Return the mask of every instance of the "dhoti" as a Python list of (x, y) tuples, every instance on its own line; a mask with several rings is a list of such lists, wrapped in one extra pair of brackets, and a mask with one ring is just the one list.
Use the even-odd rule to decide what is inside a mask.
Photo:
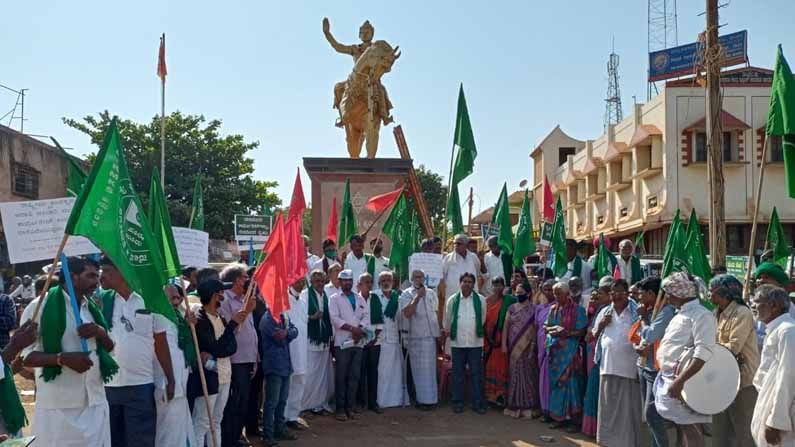
[(34, 445), (68, 447), (111, 447), (109, 408), (107, 402), (83, 408), (55, 409), (45, 409), (37, 406), (34, 411), (32, 433), (36, 438)]
[(433, 337), (425, 337), (421, 338), (410, 338), (408, 341), (408, 353), (416, 394), (417, 404), (432, 405), (438, 403), (438, 390), (437, 375), (436, 352), (437, 348), (436, 341)]
[(639, 384), (637, 380), (608, 374), (600, 376), (599, 391), (597, 438), (598, 445), (611, 447), (636, 446), (640, 445), (641, 413), (641, 401)]
[(399, 343), (382, 343), (378, 367), (378, 379), (377, 402), (380, 407), (385, 408), (403, 406), (409, 402), (409, 398), (404, 379), (405, 375), (405, 366), (403, 359), (402, 350)]
[(307, 372), (305, 376), (303, 394), (300, 407), (303, 410), (313, 410), (322, 408), (331, 411), (328, 402), (333, 393), (333, 389), (334, 379), (331, 355), (328, 347), (322, 350), (314, 350), (310, 347), (307, 359)]
[(176, 397), (169, 402), (165, 402), (160, 399), (156, 399), (157, 418), (156, 441), (155, 446), (160, 447), (183, 446), (198, 446), (195, 440), (195, 433), (192, 419), (187, 400), (184, 396)]
[(306, 374), (291, 374), (289, 387), (288, 398), (285, 409), (285, 414), (284, 414), (286, 421), (297, 421), (300, 413), (302, 410), (302, 401), (305, 388), (305, 382)]

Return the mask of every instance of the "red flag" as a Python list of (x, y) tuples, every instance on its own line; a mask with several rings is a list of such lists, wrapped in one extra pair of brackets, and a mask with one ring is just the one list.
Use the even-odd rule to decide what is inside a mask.
[(553, 223), (555, 218), (555, 203), (549, 183), (547, 178), (545, 175), (544, 182), (544, 187), (542, 204), (543, 208), (543, 220), (549, 223)]
[(337, 234), (337, 227), (338, 223), (337, 206), (336, 197), (334, 197), (332, 203), (327, 228), (327, 232), (326, 239), (334, 240), (336, 244)]
[(266, 254), (266, 258), (257, 268), (253, 276), (255, 282), (274, 319), (278, 319), (283, 312), (289, 310), (290, 306), (288, 298), (288, 284), (286, 262), (285, 228), (281, 212), (277, 217), (273, 230), (263, 250)]
[(613, 279), (616, 280), (621, 279), (621, 272), (618, 264), (616, 264), (613, 274)]
[(398, 200), (404, 189), (402, 186), (398, 189), (387, 193), (374, 196), (369, 199), (364, 206), (366, 208), (376, 213), (379, 213), (392, 206)]
[(287, 217), (288, 222), (296, 216), (301, 218), (306, 209), (306, 205), (300, 177), (300, 170), (297, 170), (297, 172), (289, 210), (288, 219)]
[(160, 40), (159, 55), (158, 59), (157, 74), (161, 79), (162, 82), (165, 83), (165, 79), (167, 74), (167, 70), (165, 56), (165, 34), (163, 33)]

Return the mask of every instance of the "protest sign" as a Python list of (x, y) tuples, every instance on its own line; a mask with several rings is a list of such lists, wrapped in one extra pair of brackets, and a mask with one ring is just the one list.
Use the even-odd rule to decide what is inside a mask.
[(426, 285), (431, 288), (434, 288), (438, 286), (443, 276), (443, 258), (441, 254), (431, 253), (414, 253), (409, 258), (409, 272), (420, 270), (424, 271), (426, 276)]
[[(73, 197), (43, 200), (0, 203), (0, 212), (8, 250), (10, 263), (14, 264), (46, 260), (52, 260), (56, 253), (64, 234), (64, 230), (75, 200)], [(96, 253), (101, 251), (85, 238), (78, 236), (70, 236), (63, 252), (68, 256), (72, 256)]]
[(209, 263), (209, 236), (207, 232), (181, 227), (172, 227), (176, 246), (178, 254), (181, 264), (185, 267), (193, 267), (200, 268), (207, 267)]

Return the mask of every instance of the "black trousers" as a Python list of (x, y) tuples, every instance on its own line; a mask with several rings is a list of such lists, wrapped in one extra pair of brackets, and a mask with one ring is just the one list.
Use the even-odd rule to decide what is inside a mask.
[(359, 346), (345, 349), (336, 348), (335, 395), (337, 413), (346, 412), (351, 412), (355, 406), (357, 389), (361, 371), (361, 363), (363, 350)]
[(229, 398), (226, 405), (221, 425), (221, 438), (223, 447), (238, 447), (248, 408), (249, 397), (254, 363), (238, 363), (231, 365), (232, 371)]
[(157, 417), (153, 383), (141, 385), (120, 387), (106, 387), (106, 396), (109, 406), (111, 441), (112, 447), (154, 447), (155, 443)]
[(379, 346), (372, 346), (364, 347), (361, 364), (362, 364), (362, 369), (358, 387), (357, 400), (360, 406), (375, 409), (377, 406), (378, 373), (378, 367), (381, 347)]
[(260, 415), (262, 407), (261, 400), (263, 394), (264, 380), (261, 364), (251, 382), (250, 392), (248, 400), (248, 410), (246, 411), (245, 424), (246, 436), (252, 436), (260, 432)]

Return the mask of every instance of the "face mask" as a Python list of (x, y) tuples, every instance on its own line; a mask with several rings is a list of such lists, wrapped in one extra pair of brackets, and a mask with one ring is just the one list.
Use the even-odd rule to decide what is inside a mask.
[(337, 251), (335, 250), (328, 250), (324, 251), (324, 256), (329, 259), (335, 259), (337, 256)]
[(521, 303), (526, 301), (529, 297), (530, 296), (526, 294), (516, 295), (517, 300)]

